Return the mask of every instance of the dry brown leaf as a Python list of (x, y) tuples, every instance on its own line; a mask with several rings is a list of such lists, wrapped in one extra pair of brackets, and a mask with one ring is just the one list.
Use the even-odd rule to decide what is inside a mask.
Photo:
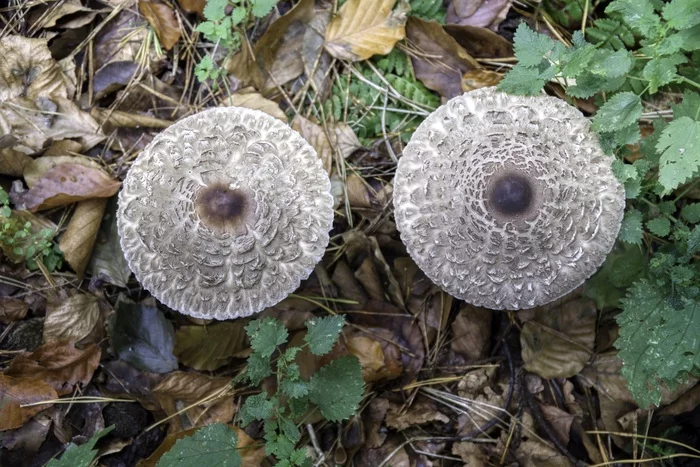
[(503, 75), (493, 71), (481, 69), (468, 70), (462, 77), (461, 87), (463, 92), (467, 92), (486, 87), (496, 86), (502, 79)]
[(13, 359), (6, 374), (10, 376), (21, 377), (29, 377), (41, 379), (51, 385), (60, 396), (71, 393), (78, 384), (86, 384), (91, 380), (92, 376), (100, 361), (101, 351), (99, 347), (93, 344), (89, 345), (83, 350), (76, 349), (72, 343), (60, 342), (42, 345), (32, 352), (24, 352)]
[(257, 92), (252, 87), (248, 87), (233, 94), (228, 98), (224, 100), (224, 104), (226, 105), (242, 107), (255, 110), (259, 110), (268, 114), (286, 123), (287, 123), (287, 118), (277, 102), (267, 99)]
[(452, 324), (452, 330), (453, 340), (451, 344), (451, 349), (455, 352), (464, 355), (468, 360), (473, 361), (483, 359), (489, 355), (491, 339), (491, 332), (493, 317), (493, 311), (483, 308), (474, 307), (466, 303), (462, 303), (458, 314), (455, 318)]
[(101, 166), (95, 160), (85, 156), (80, 155), (76, 156), (65, 155), (45, 156), (34, 159), (27, 166), (22, 174), (28, 187), (31, 188), (37, 183), (46, 172), (63, 163), (70, 163), (82, 165), (86, 167), (101, 170)]
[(44, 404), (28, 407), (19, 407), (22, 405), (44, 401), (57, 399), (58, 395), (52, 387), (40, 378), (28, 377), (14, 377), (4, 374), (0, 374), (0, 431), (10, 430), (21, 426), (36, 414), (48, 408), (53, 404)]
[(67, 87), (61, 69), (53, 58), (47, 46), (47, 39), (31, 39), (20, 36), (6, 36), (0, 42), (0, 85), (0, 103), (19, 97), (27, 98), (31, 101), (40, 97), (68, 98)]
[(62, 236), (59, 245), (60, 250), (64, 253), (64, 258), (76, 273), (79, 278), (82, 278), (86, 267), (89, 262), (108, 200), (105, 198), (97, 198), (79, 202), (73, 214), (66, 230)]
[(2, 143), (0, 143), (0, 174), (16, 177), (20, 177), (28, 165), (32, 163), (32, 158), (25, 154), (7, 147), (2, 147)]
[(488, 27), (497, 32), (498, 25), (505, 19), (513, 0), (453, 0), (449, 2), (446, 17), (446, 23), (451, 24), (467, 25), (481, 27)]
[(337, 58), (350, 61), (359, 61), (367, 59), (376, 54), (388, 54), (397, 42), (405, 37), (406, 11), (407, 3), (402, 1), (398, 10), (392, 12), (397, 0), (348, 0), (340, 9), (338, 13), (331, 21), (327, 28), (325, 38), (325, 47), (331, 55)]
[(413, 64), (416, 76), (428, 88), (436, 91), (448, 99), (462, 94), (461, 86), (462, 76), (468, 70), (481, 68), (478, 62), (472, 57), (443, 28), (439, 23), (432, 21), (426, 21), (412, 16), (408, 21), (406, 27), (406, 36), (410, 46), (416, 50), (416, 54), (411, 54), (411, 60)]
[(113, 179), (101, 170), (86, 167), (82, 165), (73, 163), (63, 163), (47, 171), (30, 190), (12, 197), (18, 209), (24, 209), (34, 212), (85, 200), (96, 198), (107, 198), (113, 196), (119, 189), (122, 183)]
[[(230, 378), (208, 376), (200, 373), (175, 371), (168, 374), (153, 390), (153, 394), (167, 415), (173, 415), (183, 407), (200, 401), (205, 398), (221, 393), (230, 384)], [(173, 431), (180, 431), (186, 428), (199, 427), (218, 422), (227, 423), (233, 418), (234, 412), (233, 398), (229, 396), (209, 401), (196, 405), (184, 413), (189, 421), (190, 426), (183, 426), (182, 416), (171, 418), (169, 422)]]
[(138, 6), (140, 11), (154, 29), (161, 43), (166, 50), (171, 50), (181, 37), (181, 30), (175, 14), (172, 8), (165, 4), (153, 1), (149, 1), (139, 0)]
[(75, 343), (88, 336), (99, 320), (100, 313), (97, 296), (89, 294), (79, 293), (64, 300), (49, 301), (46, 307), (47, 313), (44, 323), (43, 334), (44, 342), (52, 343), (61, 341)]
[(498, 58), (513, 57), (513, 44), (503, 37), (489, 29), (471, 26), (449, 25), (444, 26), (444, 30), (458, 42), (472, 57), (479, 58)]
[(26, 316), (28, 309), (28, 305), (25, 301), (7, 297), (0, 297), (0, 323), (7, 324), (21, 320)]
[(203, 10), (206, 5), (207, 0), (178, 0), (179, 4), (183, 10), (189, 13), (196, 13), (201, 16), (203, 16)]

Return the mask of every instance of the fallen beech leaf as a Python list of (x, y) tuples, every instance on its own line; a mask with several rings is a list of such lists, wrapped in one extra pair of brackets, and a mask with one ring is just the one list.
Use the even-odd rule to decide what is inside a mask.
[(446, 17), (446, 23), (451, 24), (467, 25), (481, 27), (488, 27), (496, 32), (499, 24), (505, 19), (513, 0), (453, 0), (449, 2)]
[(14, 377), (4, 374), (0, 374), (0, 431), (8, 430), (17, 428), (21, 426), (36, 414), (52, 406), (52, 404), (44, 404), (28, 407), (20, 407), (20, 405), (29, 404), (49, 400), (53, 400), (58, 398), (57, 392), (48, 384), (40, 378), (26, 377)]
[(47, 305), (47, 315), (44, 321), (43, 336), (46, 343), (65, 341), (73, 343), (80, 341), (90, 333), (98, 321), (100, 314), (97, 296), (89, 294), (79, 293), (60, 301), (50, 301)]
[(78, 384), (86, 384), (91, 380), (92, 376), (100, 361), (101, 351), (99, 347), (94, 344), (89, 345), (83, 350), (76, 349), (72, 343), (62, 342), (43, 344), (32, 352), (25, 352), (16, 356), (12, 361), (6, 374), (10, 376), (38, 378), (50, 384), (60, 396), (71, 393)]
[(2, 60), (0, 64), (0, 103), (18, 97), (25, 97), (32, 101), (40, 96), (68, 98), (67, 87), (60, 68), (52, 56), (47, 45), (48, 39), (31, 39), (21, 36), (5, 36), (0, 43), (0, 56)]
[(325, 47), (331, 55), (340, 59), (352, 61), (359, 61), (367, 59), (376, 54), (388, 54), (397, 42), (405, 37), (406, 11), (404, 1), (398, 11), (392, 11), (397, 0), (348, 0), (340, 9), (338, 13), (331, 21), (327, 28), (325, 38)]
[[(211, 377), (200, 373), (175, 371), (167, 375), (153, 390), (153, 394), (167, 415), (174, 415), (184, 406), (189, 406), (211, 396), (222, 393), (229, 386), (230, 378), (218, 377)], [(184, 412), (192, 426), (198, 427), (217, 422), (227, 423), (233, 418), (234, 412), (233, 399), (230, 395), (226, 397), (221, 397), (198, 404)], [(173, 417), (170, 421), (172, 429), (178, 432), (184, 428), (182, 422), (179, 417)]]
[(563, 303), (559, 308), (552, 309), (538, 308), (534, 310), (534, 319), (525, 323), (522, 330), (520, 338), (524, 368), (529, 371), (545, 378), (567, 378), (575, 375), (582, 370), (592, 355), (595, 338), (595, 326), (597, 313), (594, 301), (587, 299), (577, 299)]
[(255, 91), (252, 87), (248, 87), (233, 94), (228, 98), (223, 101), (226, 105), (243, 107), (264, 112), (286, 123), (287, 123), (287, 118), (277, 102), (267, 99), (261, 94)]
[(154, 29), (161, 43), (166, 50), (171, 50), (181, 37), (181, 30), (173, 9), (167, 5), (153, 1), (149, 1), (139, 0), (138, 6), (140, 11)]
[(415, 54), (411, 54), (411, 58), (415, 71), (416, 77), (428, 88), (436, 91), (448, 99), (462, 94), (461, 85), (463, 73), (471, 69), (481, 68), (478, 62), (465, 51), (443, 28), (439, 23), (432, 21), (426, 21), (412, 16), (408, 21), (406, 27), (406, 36), (411, 46), (419, 51)]
[(105, 198), (110, 197), (116, 193), (121, 185), (119, 181), (113, 179), (100, 169), (89, 168), (79, 164), (69, 163), (63, 163), (47, 171), (36, 183), (31, 189), (24, 193), (20, 194), (13, 200), (19, 209), (24, 209), (34, 212), (94, 198)]
[(25, 301), (17, 299), (5, 297), (0, 297), (0, 323), (7, 324), (21, 320), (26, 316), (28, 309), (28, 305)]
[(104, 212), (108, 200), (104, 198), (98, 198), (96, 199), (82, 201), (78, 204), (73, 214), (66, 230), (62, 236), (59, 247), (64, 254), (64, 258), (81, 279), (90, 258)]
[(203, 16), (203, 10), (206, 5), (207, 0), (177, 0), (183, 10), (189, 13), (196, 13), (201, 16)]
[(176, 333), (176, 341), (174, 353), (182, 363), (197, 370), (213, 371), (226, 364), (229, 358), (244, 349), (245, 339), (245, 321), (238, 320), (233, 322), (225, 322), (204, 326), (182, 326)]

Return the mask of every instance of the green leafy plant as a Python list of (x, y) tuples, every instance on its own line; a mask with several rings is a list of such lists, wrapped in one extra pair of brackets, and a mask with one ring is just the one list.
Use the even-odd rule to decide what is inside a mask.
[[(363, 396), (363, 382), (359, 361), (354, 356), (344, 356), (336, 359), (322, 367), (308, 379), (304, 379), (296, 359), (300, 352), (306, 349), (314, 355), (320, 356), (329, 353), (337, 341), (344, 324), (343, 316), (331, 316), (320, 318), (314, 318), (306, 322), (307, 332), (302, 346), (285, 346), (288, 341), (288, 331), (281, 322), (273, 318), (252, 321), (245, 327), (253, 351), (248, 358), (246, 369), (234, 379), (233, 384), (248, 383), (252, 386), (259, 386), (266, 378), (275, 375), (277, 392), (270, 394), (265, 390), (246, 399), (238, 414), (238, 420), (243, 427), (257, 421), (263, 422), (266, 454), (276, 457), (279, 466), (312, 466), (304, 447), (296, 448), (302, 435), (298, 425), (302, 423), (305, 417), (317, 411), (328, 421), (335, 422), (350, 418), (355, 412)], [(204, 442), (227, 446), (216, 460), (215, 465), (240, 466), (240, 457), (235, 450), (235, 433), (222, 425), (216, 428), (206, 427), (201, 429), (181, 445), (177, 445), (157, 464), (162, 467), (187, 464), (177, 463), (194, 452), (204, 452)]]
[(11, 261), (15, 263), (25, 262), (28, 270), (35, 270), (39, 268), (37, 261), (41, 261), (48, 271), (53, 271), (62, 265), (62, 253), (56, 244), (52, 241), (56, 231), (50, 229), (32, 229), (32, 223), (21, 219), (19, 215), (10, 208), (8, 194), (0, 187), (0, 251)]
[[(615, 345), (623, 362), (622, 372), (635, 399), (643, 406), (660, 403), (662, 385), (672, 388), (700, 369), (700, 354), (697, 338), (700, 333), (700, 278), (696, 256), (700, 251), (700, 206), (685, 199), (685, 195), (696, 187), (700, 165), (700, 100), (697, 68), (690, 65), (700, 58), (700, 0), (675, 0), (665, 4), (641, 0), (614, 0), (604, 10), (609, 17), (599, 19), (587, 30), (590, 43), (577, 31), (568, 47), (521, 24), (515, 34), (514, 52), (519, 61), (500, 83), (499, 88), (510, 93), (532, 95), (539, 93), (548, 82), (556, 82), (573, 98), (593, 98), (599, 107), (591, 126), (598, 132), (605, 152), (616, 156), (612, 169), (625, 187), (628, 206), (618, 240), (628, 246), (613, 253), (599, 274), (611, 280), (591, 279), (589, 293), (600, 305), (618, 306), (622, 310), (617, 316), (621, 334)], [(682, 93), (681, 103), (670, 105), (672, 112), (644, 114), (644, 103), (653, 100), (657, 105), (661, 89)], [(653, 133), (642, 139), (639, 120), (644, 117), (654, 119)], [(630, 145), (639, 142), (639, 150), (633, 155)], [(630, 254), (630, 248), (636, 248), (641, 254)]]
[[(227, 50), (229, 54), (233, 54), (240, 48), (242, 29), (249, 22), (255, 18), (261, 18), (267, 15), (278, 2), (278, 0), (208, 0), (203, 12), (206, 21), (199, 24), (196, 30), (204, 35), (206, 39)], [(219, 79), (225, 72), (216, 64), (211, 54), (205, 56), (196, 66), (195, 73), (199, 81), (204, 81), (208, 79)]]

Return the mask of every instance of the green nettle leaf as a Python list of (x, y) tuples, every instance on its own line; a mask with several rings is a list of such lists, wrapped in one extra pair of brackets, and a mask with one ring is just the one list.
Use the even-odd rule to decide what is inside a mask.
[(619, 239), (625, 243), (636, 244), (640, 244), (643, 238), (642, 219), (642, 213), (636, 209), (632, 208), (625, 213), (619, 233)]
[(194, 467), (209, 466), (238, 467), (242, 465), (242, 459), (237, 449), (237, 434), (227, 426), (221, 423), (215, 423), (198, 429), (191, 435), (177, 440), (172, 449), (163, 455), (156, 466), (161, 467)]
[(207, 0), (206, 4), (203, 10), (203, 14), (206, 19), (210, 21), (219, 21), (223, 20), (226, 15), (225, 10), (228, 4), (228, 0)]
[(687, 58), (681, 54), (676, 54), (668, 57), (659, 57), (651, 59), (645, 66), (642, 73), (643, 77), (649, 81), (649, 89), (650, 93), (656, 93), (660, 87), (670, 83), (677, 78), (677, 65), (687, 62)]
[(678, 30), (687, 29), (700, 24), (700, 0), (673, 0), (664, 6), (662, 13), (663, 18), (667, 21), (669, 26)]
[(636, 123), (642, 113), (642, 104), (639, 96), (631, 92), (622, 92), (615, 95), (611, 98), (599, 109), (594, 118), (592, 124), (593, 128), (598, 131), (613, 131), (622, 129)]
[(337, 359), (324, 366), (311, 377), (310, 384), (309, 400), (318, 406), (323, 416), (329, 421), (336, 422), (349, 418), (354, 414), (363, 396), (363, 381), (360, 363), (355, 356), (345, 356)]
[(660, 380), (672, 387), (682, 375), (700, 365), (700, 303), (683, 297), (670, 296), (671, 290), (660, 290), (645, 280), (639, 280), (630, 290), (628, 297), (623, 300), (623, 312), (616, 316), (617, 321), (620, 326), (620, 334), (615, 344), (623, 363), (622, 373), (628, 382), (631, 393), (640, 406), (647, 407), (653, 404), (658, 405), (660, 401)]
[(519, 64), (525, 67), (537, 67), (543, 59), (555, 47), (555, 42), (548, 36), (536, 32), (531, 29), (523, 22), (518, 27), (514, 36), (514, 52)]
[(692, 178), (693, 174), (700, 166), (700, 121), (695, 121), (688, 117), (681, 117), (670, 122), (663, 131), (656, 145), (656, 149), (661, 155), (660, 159), (659, 182), (663, 187), (665, 193), (669, 193), (683, 183)]
[(343, 315), (329, 316), (321, 318), (312, 318), (305, 323), (308, 331), (304, 339), (309, 346), (310, 351), (315, 355), (323, 355), (329, 352), (337, 340), (345, 321)]
[(175, 332), (172, 324), (156, 307), (143, 303), (138, 304), (130, 303), (124, 300), (119, 300), (116, 316), (111, 331), (111, 338), (113, 349), (120, 359), (129, 363), (140, 369), (158, 373), (165, 373), (178, 368), (178, 362), (173, 353), (175, 342)]
[(264, 392), (248, 397), (241, 408), (239, 415), (239, 419), (242, 425), (246, 426), (254, 420), (265, 420), (271, 416), (276, 405), (274, 401), (267, 398), (267, 394)]
[(658, 217), (648, 221), (646, 225), (649, 231), (653, 234), (660, 237), (666, 237), (670, 232), (671, 228), (671, 224), (668, 218), (664, 217)]
[(693, 203), (683, 207), (681, 213), (682, 217), (689, 223), (694, 224), (700, 222), (700, 203)]
[(89, 467), (95, 458), (97, 451), (93, 449), (98, 440), (113, 430), (115, 426), (110, 426), (96, 433), (86, 442), (80, 446), (70, 443), (59, 459), (52, 459), (45, 465), (48, 467)]
[(260, 18), (266, 16), (278, 2), (278, 0), (255, 0), (252, 4), (252, 12), (254, 16)]
[(616, 12), (620, 13), (624, 22), (634, 30), (638, 32), (645, 37), (649, 38), (654, 37), (661, 28), (661, 24), (659, 16), (655, 13), (652, 3), (647, 0), (616, 0), (609, 4), (605, 11), (608, 14)]
[(264, 319), (251, 321), (246, 328), (246, 332), (251, 342), (251, 347), (254, 352), (266, 357), (270, 357), (279, 346), (287, 342), (288, 336), (288, 331), (281, 322), (273, 318), (266, 318)]

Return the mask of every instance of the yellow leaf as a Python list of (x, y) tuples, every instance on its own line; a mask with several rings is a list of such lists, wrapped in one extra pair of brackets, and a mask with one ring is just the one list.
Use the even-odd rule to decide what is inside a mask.
[(327, 29), (325, 37), (325, 48), (336, 58), (352, 61), (359, 61), (367, 59), (376, 54), (388, 54), (393, 48), (396, 42), (405, 37), (406, 3), (402, 0), (400, 7), (397, 11), (391, 12), (397, 0), (348, 0), (341, 8), (337, 16), (333, 18)]

